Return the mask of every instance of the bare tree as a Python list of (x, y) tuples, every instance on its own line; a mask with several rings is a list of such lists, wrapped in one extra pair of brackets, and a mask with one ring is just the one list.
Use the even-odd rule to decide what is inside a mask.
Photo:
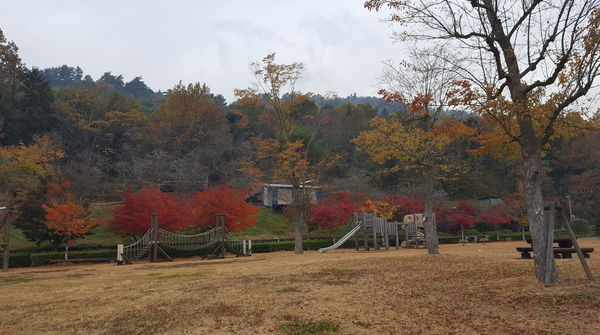
[[(532, 234), (535, 257), (536, 278), (543, 282), (548, 270), (551, 276), (550, 282), (559, 282), (555, 263), (546, 264), (545, 251), (546, 241), (541, 173), (541, 157), (543, 148), (555, 134), (558, 126), (570, 112), (570, 108), (594, 87), (594, 82), (600, 73), (600, 12), (598, 0), (575, 0), (553, 1), (531, 0), (472, 0), (468, 1), (452, 0), (368, 0), (364, 6), (370, 10), (379, 10), (386, 6), (391, 12), (390, 20), (402, 24), (403, 30), (394, 36), (403, 40), (410, 39), (450, 45), (461, 54), (464, 62), (459, 72), (477, 88), (487, 104), (481, 104), (480, 111), (489, 113), (512, 141), (519, 145), (523, 159), (525, 196), (527, 211)], [(506, 127), (511, 119), (516, 124), (512, 127)]]

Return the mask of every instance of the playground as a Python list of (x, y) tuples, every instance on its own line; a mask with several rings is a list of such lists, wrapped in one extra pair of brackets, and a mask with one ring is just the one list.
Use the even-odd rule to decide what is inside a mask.
[[(7, 334), (375, 334), (600, 334), (600, 283), (586, 280), (577, 258), (557, 260), (562, 283), (546, 289), (532, 278), (533, 267), (532, 260), (521, 259), (515, 248), (527, 244), (522, 241), (440, 245), (440, 255), (428, 255), (425, 249), (395, 249), (365, 252), (339, 248), (322, 254), (314, 250), (298, 256), (288, 251), (212, 260), (190, 259), (156, 263), (140, 261), (128, 266), (116, 266), (112, 264), (55, 266), (14, 269), (0, 277), (0, 333)], [(588, 263), (594, 273), (600, 273), (600, 260), (593, 254)], [(600, 239), (581, 239), (581, 245), (600, 249)], [(329, 329), (322, 332), (310, 332), (306, 329)]]

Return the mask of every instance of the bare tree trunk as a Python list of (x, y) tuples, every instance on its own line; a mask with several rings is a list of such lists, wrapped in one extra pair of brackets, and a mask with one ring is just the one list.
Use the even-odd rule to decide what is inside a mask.
[(65, 261), (68, 260), (69, 243), (69, 242), (67, 239), (65, 250), (65, 254), (64, 259)]
[(547, 230), (546, 223), (544, 219), (544, 207), (542, 191), (541, 170), (541, 152), (539, 148), (531, 148), (534, 150), (528, 151), (526, 146), (523, 144), (525, 173), (524, 184), (524, 189), (530, 231), (532, 238), (532, 244), (534, 256), (535, 271), (536, 279), (541, 282), (544, 282), (547, 270), (552, 272), (550, 283), (555, 283), (559, 281), (559, 278), (554, 258), (550, 264), (546, 264)]
[(424, 200), (426, 220), (424, 223), (425, 231), (425, 240), (427, 249), (429, 254), (439, 254), (438, 247), (438, 241), (437, 230), (434, 217), (433, 208), (433, 176), (429, 171), (424, 174), (425, 178), (425, 191)]

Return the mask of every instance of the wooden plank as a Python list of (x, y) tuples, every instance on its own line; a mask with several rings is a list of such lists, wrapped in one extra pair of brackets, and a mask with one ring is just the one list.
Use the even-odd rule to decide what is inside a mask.
[(586, 274), (588, 280), (594, 281), (594, 278), (581, 249), (578, 243), (575, 235), (570, 223), (570, 220), (567, 220), (566, 216), (562, 207), (559, 207), (564, 225), (567, 227), (567, 230), (572, 241), (573, 246), (575, 249)]
[(117, 262), (122, 263), (123, 261), (123, 257), (124, 245), (122, 244), (118, 244), (117, 247)]
[(6, 215), (5, 219), (6, 221), (4, 225), (3, 249), (3, 271), (7, 273), (9, 266), (9, 253), (10, 231), (10, 226), (11, 226), (9, 217), (10, 213)]
[(151, 221), (152, 235), (151, 233), (152, 240), (151, 242), (152, 248), (150, 260), (151, 262), (157, 261), (158, 257), (158, 215), (157, 213), (153, 213), (152, 215), (151, 213)]
[(380, 218), (375, 217), (373, 213), (373, 227), (372, 225), (373, 231), (373, 236), (374, 250), (379, 250), (379, 248), (377, 240), (377, 226), (379, 225), (378, 220)]
[(547, 286), (551, 285), (552, 275), (552, 263), (554, 260), (554, 255), (553, 244), (555, 215), (554, 211), (550, 210), (545, 210), (544, 217), (544, 221), (546, 221), (547, 234), (546, 255), (545, 272), (544, 285)]
[(385, 242), (384, 240), (385, 250), (389, 250), (389, 233), (388, 231), (389, 225), (386, 218), (383, 218), (384, 228), (384, 236)]
[(368, 241), (367, 222), (367, 213), (365, 212), (363, 212), (363, 233), (364, 247), (365, 251), (367, 251), (369, 250)]
[(395, 223), (394, 228), (395, 226), (395, 239), (396, 249), (399, 249), (399, 231), (398, 222), (393, 222)]

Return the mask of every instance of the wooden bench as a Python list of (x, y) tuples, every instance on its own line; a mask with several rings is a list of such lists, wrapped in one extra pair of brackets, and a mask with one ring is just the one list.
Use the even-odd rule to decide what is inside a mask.
[[(576, 248), (568, 248), (554, 247), (553, 250), (555, 258), (572, 258), (572, 254), (576, 253)], [(526, 259), (532, 259), (531, 254), (533, 251), (533, 247), (517, 247), (516, 250), (521, 253), (521, 258)], [(580, 248), (585, 258), (590, 258), (590, 253), (594, 251), (594, 248)]]

